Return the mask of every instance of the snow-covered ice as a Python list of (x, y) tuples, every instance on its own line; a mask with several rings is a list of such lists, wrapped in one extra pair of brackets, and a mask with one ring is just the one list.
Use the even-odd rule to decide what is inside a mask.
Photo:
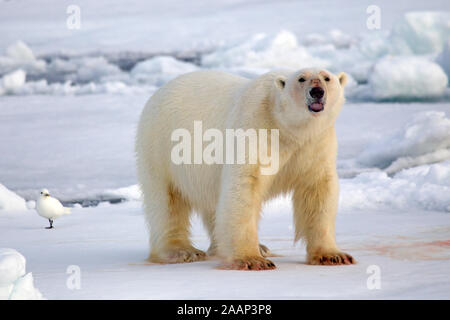
[[(171, 299), (273, 299), (324, 298), (369, 299), (450, 298), (450, 92), (448, 84), (450, 62), (450, 2), (441, 0), (415, 1), (378, 1), (381, 11), (381, 30), (369, 30), (366, 25), (368, 0), (320, 1), (312, 5), (304, 1), (232, 0), (186, 2), (175, 0), (161, 2), (129, 0), (126, 9), (116, 1), (76, 1), (81, 8), (82, 26), (78, 31), (66, 28), (66, 1), (43, 0), (38, 2), (0, 1), (0, 248), (15, 248), (0, 250), (0, 298), (99, 299)], [(260, 241), (280, 256), (273, 259), (278, 269), (266, 272), (243, 272), (219, 270), (217, 260), (181, 265), (157, 265), (144, 262), (149, 248), (140, 190), (136, 184), (134, 142), (137, 121), (144, 104), (156, 89), (179, 74), (196, 70), (219, 69), (253, 78), (271, 69), (312, 67), (327, 67), (332, 72), (348, 72), (347, 102), (336, 124), (339, 145), (338, 168), (341, 189), (337, 222), (337, 242), (358, 260), (358, 265), (332, 267), (307, 265), (304, 244), (293, 245), (292, 207), (288, 196), (275, 199), (264, 206), (260, 227)], [(45, 230), (46, 222), (35, 213), (35, 200), (44, 185), (66, 206), (72, 206), (72, 214), (60, 220), (53, 230)], [(207, 235), (198, 218), (194, 216), (192, 235), (197, 247), (206, 250), (209, 245)], [(381, 290), (370, 290), (367, 284), (370, 266), (380, 267)], [(67, 287), (69, 266), (77, 266), (81, 272), (81, 289)]]
[(436, 61), (442, 68), (446, 73), (447, 77), (450, 77), (450, 40), (448, 40), (443, 49), (441, 53), (437, 56)]
[(142, 198), (142, 194), (140, 189), (138, 185), (136, 184), (134, 185), (128, 186), (115, 189), (109, 189), (105, 190), (102, 194), (103, 197), (109, 198), (114, 198), (123, 199), (128, 201), (132, 201), (141, 200)]
[[(49, 47), (34, 38), (33, 32), (22, 34), (22, 40), (4, 43), (5, 37), (0, 40), (0, 76), (5, 76), (20, 69), (26, 72), (26, 83), (16, 73), (14, 85), (0, 89), (0, 95), (120, 93), (141, 93), (152, 87), (161, 85), (179, 74), (203, 68), (220, 69), (252, 77), (270, 70), (283, 68), (324, 67), (333, 72), (347, 71), (353, 80), (347, 94), (348, 99), (363, 100), (381, 100), (450, 99), (448, 84), (448, 41), (450, 33), (449, 21), (450, 12), (441, 11), (429, 11), (403, 12), (404, 9), (396, 8), (394, 20), (387, 11), (383, 11), (384, 26), (382, 30), (368, 32), (363, 25), (349, 30), (345, 20), (320, 30), (309, 30), (308, 23), (296, 24), (284, 23), (277, 25), (273, 19), (258, 31), (252, 32), (255, 22), (261, 23), (261, 19), (241, 20), (236, 24), (242, 26), (239, 33), (226, 32), (220, 37), (221, 41), (206, 41), (202, 44), (186, 43), (186, 37), (178, 43), (179, 35), (165, 38), (160, 32), (169, 33), (173, 31), (165, 29), (158, 32), (158, 37), (139, 42), (142, 33), (135, 34), (136, 39), (117, 31), (118, 37), (132, 41), (135, 53), (120, 47), (107, 50), (108, 46), (99, 47), (91, 43), (90, 50), (73, 49), (66, 52)], [(274, 10), (302, 12), (304, 3), (271, 3), (262, 1), (259, 8), (264, 15)], [(190, 29), (196, 39), (199, 34), (213, 39), (217, 30), (202, 27), (202, 31)], [(237, 1), (232, 15), (238, 14), (248, 15), (247, 8)], [(21, 15), (26, 14), (10, 4), (2, 4), (14, 14)], [(90, 43), (92, 39), (87, 36), (74, 42), (81, 46)], [(89, 27), (79, 31), (80, 36), (87, 29), (95, 39), (98, 35)], [(212, 23), (200, 14), (195, 22)], [(54, 12), (49, 12), (48, 23), (53, 24)], [(216, 6), (229, 8), (225, 2), (217, 1)], [(40, 55), (35, 53), (41, 47), (47, 48)], [(155, 41), (160, 41), (159, 46), (148, 46)], [(151, 13), (155, 14), (160, 8), (152, 7)], [(136, 27), (135, 23), (126, 25), (129, 29)], [(82, 8), (89, 8), (92, 4), (84, 3)], [(432, 8), (435, 2), (429, 2), (426, 7)], [(140, 7), (142, 3), (136, 3), (133, 11)], [(64, 48), (73, 47), (68, 43), (64, 43)], [(166, 42), (166, 38), (172, 39), (170, 46)], [(276, 28), (268, 29), (269, 25), (276, 25)], [(202, 10), (196, 7), (185, 10)], [(313, 13), (307, 19), (314, 19)], [(414, 1), (410, 9), (416, 6)], [(110, 25), (111, 31), (116, 27)], [(157, 24), (156, 20), (150, 25)]]
[(5, 187), (5, 186), (0, 183), (0, 215), (5, 212), (18, 211), (26, 209), (26, 203), (24, 199)]
[(394, 24), (390, 37), (390, 41), (392, 45), (392, 51), (402, 54), (425, 54), (441, 52), (449, 39), (450, 31), (450, 12), (442, 12), (421, 11), (419, 12), (407, 12), (404, 16), (398, 23)]
[(424, 58), (399, 56), (395, 57), (388, 56), (375, 64), (369, 78), (369, 82), (373, 91), (373, 94), (376, 99), (398, 99), (409, 100), (440, 97), (444, 95), (446, 89), (448, 84), (448, 78), (444, 71), (439, 65)]
[(1, 94), (6, 94), (15, 90), (21, 87), (25, 84), (26, 76), (26, 72), (21, 69), (12, 72), (4, 75), (1, 80), (0, 93)]
[[(27, 200), (36, 199), (42, 187), (47, 187), (62, 202), (117, 199), (109, 190), (121, 188), (136, 184), (134, 149), (134, 138), (137, 122), (142, 108), (153, 91), (147, 93), (114, 95), (108, 94), (66, 96), (62, 95), (20, 96), (2, 97), (2, 116), (0, 120), (0, 150), (9, 150), (0, 157), (1, 183)], [(450, 117), (450, 107), (448, 103), (346, 103), (337, 122), (339, 144), (338, 165), (341, 177), (351, 177), (367, 168), (375, 167), (383, 169), (399, 158), (407, 160), (411, 155), (417, 165), (446, 160), (446, 147), (440, 147), (442, 154), (436, 154), (436, 161), (421, 162), (419, 156), (424, 155), (433, 160), (432, 150), (448, 140), (447, 122)], [(411, 126), (418, 127), (418, 131), (411, 131), (411, 138), (405, 138), (405, 133)], [(432, 111), (433, 118), (424, 117), (424, 110)], [(398, 170), (412, 165), (399, 163)], [(364, 159), (364, 154), (369, 154), (360, 164), (356, 159)], [(416, 145), (422, 146), (414, 155)], [(55, 151), (51, 154), (45, 151), (50, 148)], [(386, 142), (386, 150), (381, 144)]]
[(34, 287), (34, 281), (32, 273), (26, 273), (26, 261), (25, 257), (15, 250), (6, 248), (0, 248), (0, 300), (39, 300), (43, 298), (39, 290)]
[(373, 142), (357, 157), (358, 161), (369, 166), (373, 166), (385, 169), (390, 173), (394, 172), (406, 167), (450, 159), (450, 118), (446, 116), (444, 112), (428, 111), (424, 111), (413, 116), (406, 125), (391, 134), (386, 134), (383, 138)]
[[(148, 95), (90, 95), (86, 96), (57, 96), (3, 97), (5, 121), (0, 124), (0, 149), (11, 151), (0, 159), (3, 183), (28, 199), (36, 199), (36, 191), (43, 183), (68, 202), (104, 199), (126, 199), (130, 201), (112, 205), (102, 201), (97, 207), (73, 207), (71, 215), (59, 221), (54, 230), (45, 230), (46, 223), (33, 211), (25, 209), (8, 216), (0, 212), (0, 246), (18, 249), (26, 257), (37, 288), (49, 299), (130, 298), (144, 299), (163, 298), (209, 299), (220, 298), (287, 298), (450, 298), (448, 285), (450, 218), (449, 162), (429, 163), (404, 170), (390, 176), (378, 169), (350, 167), (355, 173), (341, 177), (341, 197), (337, 228), (337, 239), (342, 248), (355, 256), (359, 262), (356, 266), (322, 267), (306, 265), (304, 245), (293, 246), (292, 206), (287, 198), (278, 198), (266, 205), (262, 216), (260, 231), (261, 242), (283, 257), (273, 258), (279, 269), (272, 272), (253, 273), (217, 270), (218, 260), (179, 265), (147, 265), (148, 242), (139, 189), (135, 184), (133, 140), (136, 121)], [(340, 167), (354, 161), (367, 148), (372, 149), (377, 141), (404, 144), (405, 130), (416, 125), (430, 133), (428, 143), (434, 143), (433, 137), (447, 138), (449, 131), (438, 132), (450, 116), (450, 106), (446, 103), (412, 103), (402, 104), (357, 103), (345, 105), (337, 124)], [(78, 265), (81, 271), (81, 290), (71, 290), (66, 286), (67, 276), (66, 271), (69, 265)], [(381, 268), (382, 290), (367, 289), (367, 267), (377, 265)], [(207, 250), (208, 238), (198, 218), (193, 220), (193, 239), (200, 249)], [(49, 156), (43, 152), (48, 142), (57, 152)], [(406, 153), (395, 153), (388, 158), (403, 157)], [(186, 283), (197, 283), (194, 293)], [(25, 167), (28, 175), (21, 174)], [(357, 171), (373, 170), (367, 173)]]
[(443, 163), (418, 167), (401, 171), (390, 178), (385, 172), (374, 171), (362, 173), (351, 179), (340, 179), (340, 208), (344, 210), (357, 209), (361, 210), (372, 209), (379, 209), (416, 210), (419, 208), (423, 210), (441, 211), (450, 213), (450, 185), (448, 177), (450, 173), (450, 162), (448, 161)]
[(206, 67), (232, 69), (239, 73), (247, 74), (253, 71), (253, 76), (267, 72), (271, 70), (283, 68), (296, 70), (308, 67), (329, 67), (328, 61), (313, 57), (303, 46), (299, 45), (298, 41), (295, 35), (288, 31), (282, 31), (272, 37), (265, 34), (257, 34), (250, 39), (244, 42), (220, 49), (203, 57), (202, 64)]
[[(260, 241), (281, 257), (272, 258), (278, 268), (273, 271), (256, 272), (226, 271), (217, 269), (219, 262), (215, 260), (186, 264), (163, 265), (145, 263), (148, 252), (148, 240), (140, 202), (131, 202), (115, 205), (104, 205), (94, 208), (74, 208), (73, 213), (51, 231), (43, 229), (41, 218), (36, 215), (17, 217), (13, 221), (0, 218), (0, 246), (8, 245), (15, 248), (27, 257), (27, 268), (33, 271), (35, 285), (47, 299), (309, 299), (313, 298), (326, 299), (344, 298), (349, 299), (449, 299), (448, 271), (450, 267), (450, 254), (448, 241), (450, 216), (439, 212), (415, 210), (344, 210), (339, 213), (337, 223), (337, 239), (342, 249), (353, 254), (359, 263), (351, 266), (314, 266), (306, 265), (305, 249), (301, 243), (294, 247), (291, 205), (284, 197), (266, 205), (260, 227)], [(198, 248), (206, 250), (209, 244), (199, 219), (195, 218), (193, 222), (193, 241)], [(368, 266), (377, 265), (381, 272), (381, 290), (370, 290), (367, 285), (369, 275)], [(73, 265), (80, 267), (80, 290), (67, 288), (67, 268)]]
[(198, 69), (195, 65), (177, 60), (170, 56), (158, 56), (153, 58), (137, 63), (130, 72), (133, 79), (139, 82), (145, 83), (157, 86), (161, 86), (170, 80), (184, 73), (195, 71)]

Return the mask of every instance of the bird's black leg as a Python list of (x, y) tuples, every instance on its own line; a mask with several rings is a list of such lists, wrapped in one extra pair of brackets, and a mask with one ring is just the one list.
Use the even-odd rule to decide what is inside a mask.
[(46, 229), (52, 229), (53, 227), (53, 220), (49, 219), (50, 225), (49, 227), (46, 227)]

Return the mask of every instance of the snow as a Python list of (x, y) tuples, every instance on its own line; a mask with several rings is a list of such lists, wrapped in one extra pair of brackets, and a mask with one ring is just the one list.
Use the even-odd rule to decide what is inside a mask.
[[(418, 166), (410, 169), (403, 169), (391, 177), (386, 172), (378, 171), (361, 173), (354, 178), (340, 179), (340, 209), (344, 211), (359, 210), (380, 210), (395, 209), (404, 211), (411, 210), (434, 211), (450, 212), (450, 160), (435, 164)], [(131, 201), (141, 201), (141, 192), (138, 185), (133, 185), (128, 187), (106, 190), (102, 195), (106, 198), (116, 198)], [(268, 204), (266, 209), (271, 212), (289, 208), (285, 206), (286, 200), (281, 198)]]
[(19, 278), (25, 275), (26, 259), (19, 253), (15, 250), (11, 249), (6, 249), (2, 248), (0, 251), (0, 287), (4, 287), (10, 285)]
[[(448, 136), (447, 123), (450, 116), (449, 103), (349, 103), (345, 105), (337, 123), (340, 175), (347, 160), (353, 163), (354, 174), (340, 179), (341, 197), (337, 223), (337, 239), (342, 249), (354, 255), (359, 264), (353, 266), (325, 267), (306, 265), (304, 244), (293, 246), (292, 206), (287, 198), (278, 198), (265, 205), (260, 228), (260, 241), (281, 257), (272, 258), (278, 267), (275, 271), (254, 273), (218, 270), (218, 260), (178, 265), (148, 265), (145, 261), (148, 251), (147, 231), (135, 175), (133, 142), (136, 122), (150, 92), (142, 95), (116, 95), (104, 94), (73, 96), (7, 96), (2, 98), (2, 117), (0, 121), (0, 150), (9, 150), (0, 159), (3, 183), (27, 199), (36, 199), (37, 191), (45, 185), (61, 200), (87, 202), (100, 199), (126, 199), (133, 200), (112, 205), (102, 201), (98, 206), (83, 208), (78, 205), (71, 209), (73, 214), (59, 220), (54, 230), (46, 230), (47, 223), (32, 209), (17, 211), (0, 211), (0, 247), (14, 248), (27, 257), (27, 268), (32, 271), (35, 285), (47, 299), (228, 299), (296, 299), (301, 298), (386, 299), (448, 299), (450, 290), (448, 283), (450, 254), (448, 245), (450, 168), (449, 161), (413, 167), (390, 176), (383, 172), (357, 173), (371, 168), (355, 166), (355, 161), (366, 148), (385, 138), (388, 144), (395, 141), (409, 152), (391, 155), (389, 159), (403, 158), (415, 150), (419, 135), (405, 135), (416, 127), (433, 147), (424, 151), (434, 150)], [(199, 219), (193, 221), (193, 240), (200, 249), (206, 250), (210, 243)], [(381, 268), (381, 290), (367, 289), (367, 270), (372, 264)], [(67, 288), (67, 268), (73, 264), (81, 269), (81, 290)], [(384, 150), (371, 147), (373, 158)], [(49, 155), (45, 150), (51, 145), (55, 152)], [(196, 283), (196, 290), (192, 291), (191, 283)]]
[(198, 69), (195, 65), (177, 60), (175, 58), (168, 56), (158, 56), (153, 58), (137, 63), (130, 72), (132, 77), (138, 82), (143, 83), (147, 83), (156, 86), (160, 86), (172, 79), (182, 74), (195, 71)]
[(406, 56), (394, 57), (389, 56), (376, 63), (369, 77), (369, 82), (372, 88), (375, 99), (414, 99), (439, 97), (444, 94), (448, 84), (448, 78), (445, 73), (439, 65), (424, 58), (414, 57), (404, 57)]
[(385, 169), (389, 172), (397, 171), (403, 167), (401, 165), (409, 167), (415, 165), (449, 159), (450, 152), (450, 118), (446, 116), (444, 112), (429, 111), (416, 114), (407, 124), (390, 135), (386, 135), (382, 138), (369, 145), (358, 157), (359, 162), (366, 165)]
[[(240, 21), (245, 32), (239, 32), (239, 36), (234, 35), (220, 37), (223, 41), (205, 41), (204, 45), (199, 43), (186, 45), (148, 47), (148, 41), (142, 42), (135, 52), (111, 50), (107, 51), (92, 45), (90, 52), (82, 49), (65, 52), (54, 50), (39, 56), (33, 51), (35, 47), (39, 49), (41, 42), (33, 45), (33, 49), (22, 40), (9, 43), (0, 59), (0, 75), (6, 79), (7, 74), (20, 69), (26, 72), (26, 80), (16, 74), (15, 80), (9, 88), (0, 89), (0, 95), (57, 94), (61, 95), (106, 93), (123, 94), (141, 93), (160, 86), (180, 74), (200, 69), (220, 69), (246, 76), (253, 77), (274, 69), (298, 69), (306, 67), (316, 67), (327, 68), (336, 73), (344, 70), (355, 80), (347, 93), (347, 98), (358, 101), (385, 100), (416, 100), (449, 99), (448, 80), (448, 37), (450, 30), (448, 24), (450, 13), (434, 11), (395, 13), (396, 17), (390, 26), (381, 30), (356, 34), (342, 30), (343, 25), (330, 25), (322, 30), (302, 31), (305, 25), (286, 28), (287, 24), (268, 30), (250, 33), (251, 28), (244, 21)], [(281, 5), (285, 11), (288, 6), (302, 6), (302, 4), (270, 4), (274, 8), (267, 9), (265, 1), (261, 8), (265, 14)], [(78, 42), (84, 45), (90, 42), (91, 38), (84, 38)], [(213, 30), (203, 30), (208, 35)], [(223, 3), (219, 2), (214, 4), (222, 7)], [(83, 4), (86, 8), (92, 4)], [(152, 8), (153, 14), (158, 8)], [(119, 32), (119, 37), (126, 36)], [(387, 18), (384, 11), (383, 20)]]
[[(218, 269), (219, 261), (213, 260), (188, 264), (162, 265), (145, 263), (148, 252), (148, 240), (140, 202), (132, 202), (88, 208), (73, 208), (73, 214), (60, 221), (54, 230), (46, 230), (44, 221), (36, 215), (26, 218), (16, 217), (13, 221), (0, 218), (0, 246), (7, 244), (21, 251), (27, 258), (28, 268), (32, 270), (36, 287), (49, 299), (312, 299), (382, 299), (449, 299), (448, 271), (449, 267), (448, 235), (449, 215), (431, 211), (425, 212), (418, 210), (340, 210), (337, 222), (337, 240), (343, 250), (352, 254), (358, 261), (357, 265), (332, 267), (306, 265), (305, 249), (301, 243), (294, 247), (291, 206), (286, 198), (279, 198), (265, 207), (260, 226), (260, 241), (281, 257), (272, 258), (278, 267), (275, 271), (253, 272), (227, 271)], [(193, 218), (193, 241), (198, 248), (206, 250), (209, 244), (207, 236), (198, 218)], [(381, 271), (381, 290), (371, 290), (367, 287), (368, 267), (377, 265)], [(80, 267), (80, 290), (68, 288), (66, 284), (69, 276), (66, 272), (70, 265)]]
[(0, 74), (3, 74), (11, 72), (17, 69), (23, 69), (27, 72), (35, 73), (44, 72), (46, 64), (44, 60), (36, 59), (34, 54), (29, 46), (22, 41), (19, 40), (10, 44), (5, 50), (5, 55), (0, 57)]
[[(23, 3), (19, 1), (2, 1), (0, 12), (0, 28), (3, 32), (0, 38), (0, 51), (18, 38), (36, 49), (37, 54), (60, 51), (81, 52), (100, 50), (111, 51), (127, 49), (132, 51), (153, 50), (168, 52), (179, 50), (208, 49), (224, 42), (231, 42), (249, 37), (260, 32), (276, 34), (281, 29), (294, 30), (299, 36), (336, 29), (355, 37), (362, 32), (366, 32), (367, 6), (375, 4), (369, 0), (349, 0), (345, 6), (338, 2), (321, 0), (312, 6), (310, 2), (257, 0), (250, 3), (245, 0), (220, 0), (214, 1), (200, 0), (188, 4), (180, 0), (168, 0), (164, 2), (132, 0), (128, 1), (125, 9), (119, 0), (105, 1), (78, 0), (76, 4), (81, 8), (81, 28), (77, 30), (66, 29), (66, 8), (72, 3), (65, 1), (43, 0), (38, 3)], [(381, 0), (376, 3), (381, 8), (382, 29), (389, 30), (407, 11), (449, 11), (449, 4), (441, 0), (430, 0), (426, 2), (416, 0), (406, 3)], [(321, 31), (316, 28), (319, 20)]]
[(24, 199), (19, 196), (15, 193), (8, 189), (2, 184), (0, 182), (0, 215), (1, 215), (7, 211), (9, 212), (14, 211), (18, 211), (26, 209), (26, 203)]
[(390, 36), (390, 40), (392, 44), (392, 51), (402, 54), (422, 54), (437, 53), (442, 51), (448, 40), (450, 33), (450, 12), (430, 12), (422, 11), (420, 12), (409, 12), (404, 15), (404, 18), (394, 25)]
[[(104, 94), (65, 96), (56, 95), (30, 96), (7, 96), (2, 98), (2, 117), (0, 121), (0, 150), (10, 150), (0, 157), (0, 163), (2, 182), (27, 200), (36, 199), (41, 188), (48, 187), (54, 196), (64, 202), (68, 202), (100, 199), (107, 200), (118, 199), (106, 190), (112, 190), (136, 184), (134, 149), (134, 138), (136, 126), (142, 108), (153, 91), (147, 93), (114, 95)], [(342, 177), (351, 177), (367, 168), (386, 168), (400, 158), (407, 163), (398, 166), (394, 172), (411, 166), (449, 160), (447, 148), (443, 144), (448, 138), (448, 121), (450, 110), (448, 103), (346, 103), (337, 123), (339, 145), (338, 162), (339, 172)], [(430, 116), (423, 116), (423, 110), (433, 110)], [(49, 148), (55, 151), (51, 154), (45, 151)], [(410, 139), (404, 136), (410, 130)], [(416, 132), (409, 127), (418, 127)]]
[(35, 61), (35, 57), (31, 49), (22, 41), (18, 41), (13, 44), (7, 47), (6, 52), (6, 56), (16, 61), (25, 62), (33, 62)]
[(142, 194), (140, 189), (138, 185), (136, 184), (137, 185), (133, 185), (125, 187), (114, 189), (109, 189), (104, 191), (101, 195), (102, 197), (109, 198), (117, 198), (126, 200), (131, 201), (138, 201), (142, 199)]
[(445, 46), (444, 44), (444, 48), (442, 51), (438, 56), (436, 59), (436, 63), (438, 63), (446, 73), (447, 77), (450, 77), (450, 39)]
[(355, 42), (354, 38), (351, 36), (338, 29), (331, 29), (333, 30), (329, 31), (329, 36), (333, 45), (338, 49), (347, 48), (351, 47)]
[(7, 93), (23, 86), (25, 82), (26, 78), (26, 72), (20, 69), (13, 72), (7, 74), (2, 77), (1, 85), (0, 90), (0, 95), (1, 93), (2, 92)]
[(43, 298), (39, 290), (34, 287), (34, 280), (31, 272), (26, 274), (26, 261), (25, 257), (15, 250), (6, 248), (0, 248), (0, 300), (39, 300)]
[[(0, 1), (0, 151), (0, 247), (11, 248), (0, 251), (0, 297), (21, 298), (41, 298), (40, 291), (48, 299), (265, 299), (326, 299), (449, 299), (450, 153), (449, 25), (450, 3), (439, 0), (419, 1), (377, 1), (381, 11), (381, 30), (369, 30), (366, 26), (368, 0), (350, 0), (344, 7), (341, 2), (320, 0), (311, 5), (309, 1), (229, 0), (187, 2), (178, 0), (156, 1), (130, 0), (125, 7), (117, 1), (76, 1), (81, 10), (81, 29), (66, 29), (67, 1), (43, 0), (39, 2)], [(264, 205), (260, 226), (260, 241), (280, 256), (273, 259), (278, 269), (266, 272), (220, 271), (217, 259), (191, 264), (167, 265), (147, 264), (148, 238), (139, 187), (136, 183), (134, 144), (136, 124), (144, 104), (157, 88), (179, 74), (201, 69), (218, 69), (252, 77), (277, 68), (295, 69), (312, 66), (326, 67), (332, 72), (345, 72), (350, 75), (346, 91), (347, 102), (336, 124), (339, 148), (337, 165), (341, 188), (336, 232), (339, 246), (357, 259), (358, 265), (332, 267), (307, 265), (304, 244), (293, 245), (292, 207), (289, 196), (277, 198)], [(43, 229), (49, 224), (35, 212), (37, 195), (45, 186), (74, 213), (58, 221), (54, 230)], [(194, 217), (192, 234), (195, 245), (204, 251), (209, 247), (208, 237), (198, 217)], [(381, 269), (381, 290), (370, 290), (366, 284), (374, 265)], [(81, 272), (81, 289), (68, 287), (69, 272), (77, 267)]]
[[(359, 210), (377, 210), (395, 209), (404, 211), (411, 210), (450, 212), (450, 161), (443, 161), (439, 163), (422, 165), (407, 169), (400, 170), (392, 176), (382, 171), (362, 172), (353, 178), (340, 178), (340, 209), (344, 211)], [(107, 190), (102, 195), (106, 197), (124, 199), (130, 201), (141, 201), (141, 192), (138, 184), (127, 187)], [(281, 210), (290, 210), (290, 207), (286, 207), (286, 199), (281, 197), (267, 204), (266, 209), (269, 213)]]
[(134, 135), (139, 115), (146, 101), (153, 92), (150, 89), (147, 93), (138, 95), (131, 94), (117, 95), (106, 94), (78, 95), (7, 96), (2, 98), (2, 117), (0, 117), (0, 150), (9, 150), (0, 157), (1, 182), (27, 199), (37, 199), (40, 189), (45, 187), (52, 191), (52, 195), (63, 201), (95, 199), (107, 189), (113, 189), (135, 184)]
[(156, 88), (152, 86), (131, 86), (121, 81), (109, 81), (102, 83), (97, 83), (91, 82), (84, 84), (73, 84), (70, 80), (63, 83), (49, 83), (45, 80), (34, 81), (30, 81), (19, 87), (12, 89), (8, 93), (12, 95), (75, 95), (98, 94), (105, 94), (103, 93), (111, 94), (141, 94), (144, 92), (152, 92), (156, 90)]
[(92, 82), (100, 82), (105, 80), (105, 78), (112, 77), (116, 77), (121, 74), (121, 70), (116, 66), (111, 64), (103, 57), (89, 57), (85, 58), (80, 58), (72, 59), (68, 62), (61, 61), (55, 60), (54, 65), (50, 64), (49, 67), (51, 73), (55, 73), (61, 70), (61, 69), (69, 71), (75, 72), (75, 74), (71, 74), (69, 78), (65, 79), (74, 82), (79, 82), (83, 83)]
[[(398, 172), (393, 177), (389, 177), (386, 172), (378, 171), (362, 173), (353, 178), (340, 180), (340, 209), (345, 211), (356, 210), (377, 210), (395, 209), (404, 211), (409, 210), (435, 211), (450, 212), (450, 160), (436, 164), (419, 166), (409, 169), (405, 169)], [(128, 187), (110, 190), (106, 190), (103, 195), (107, 197), (123, 199), (130, 201), (136, 201), (141, 200), (141, 192), (137, 184)], [(285, 200), (281, 198), (269, 204), (267, 209), (271, 212), (280, 210), (285, 204)]]
[(450, 161), (443, 161), (445, 162), (434, 164), (429, 166), (425, 165), (423, 166), (419, 166), (399, 172), (394, 176), (397, 178), (406, 179), (414, 181), (419, 184), (424, 185), (422, 184), (429, 183), (444, 186), (450, 186), (450, 172), (449, 168), (450, 164)]
[(384, 172), (370, 172), (362, 173), (352, 179), (341, 179), (340, 202), (340, 208), (343, 210), (394, 209), (405, 211), (418, 209), (436, 211), (450, 212), (450, 181), (448, 177), (450, 174), (450, 162), (444, 162), (440, 164), (427, 165), (401, 171), (391, 178)]
[(220, 49), (203, 57), (202, 63), (205, 67), (214, 68), (232, 68), (236, 72), (246, 74), (252, 74), (256, 75), (261, 74), (273, 69), (281, 69), (281, 68), (298, 70), (307, 67), (328, 67), (327, 61), (312, 57), (303, 46), (299, 45), (296, 36), (292, 33), (288, 31), (282, 31), (274, 36), (269, 36), (266, 34), (257, 34), (250, 39), (240, 43)]

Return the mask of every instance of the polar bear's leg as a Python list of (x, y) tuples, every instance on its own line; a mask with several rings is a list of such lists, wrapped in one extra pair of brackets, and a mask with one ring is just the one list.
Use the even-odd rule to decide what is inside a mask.
[(150, 242), (151, 250), (149, 260), (153, 262), (164, 263), (172, 263), (193, 262), (205, 259), (205, 253), (193, 247), (189, 238), (190, 220), (191, 206), (184, 200), (179, 192), (171, 187), (162, 179), (153, 178), (142, 186), (145, 190), (143, 190), (146, 215), (150, 231)]
[(338, 185), (337, 174), (332, 173), (306, 185), (299, 185), (294, 191), (293, 197), (294, 217), (296, 233), (295, 240), (302, 238), (306, 241), (308, 260), (309, 264), (333, 265), (338, 264), (351, 264), (356, 262), (352, 256), (339, 250), (335, 241), (335, 224), (338, 202)]
[[(206, 253), (210, 256), (215, 256), (217, 253), (217, 242), (214, 235), (215, 221), (215, 214), (213, 213), (204, 213), (201, 215), (204, 224), (208, 232), (210, 240), (210, 245)], [(268, 247), (262, 244), (259, 244), (259, 249), (262, 256), (265, 257), (275, 256), (270, 250)]]
[(258, 240), (258, 223), (262, 200), (261, 194), (262, 190), (258, 175), (241, 168), (239, 169), (230, 169), (223, 174), (227, 176), (226, 183), (222, 186), (221, 195), (217, 209), (215, 233), (217, 241), (217, 248), (219, 256), (225, 259), (225, 268), (243, 270), (266, 270), (275, 268), (275, 264), (271, 261), (263, 257)]

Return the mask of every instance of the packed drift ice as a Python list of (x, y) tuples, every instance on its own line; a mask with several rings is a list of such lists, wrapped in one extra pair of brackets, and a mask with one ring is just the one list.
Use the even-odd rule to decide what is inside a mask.
[(27, 209), (26, 201), (15, 193), (6, 188), (5, 186), (0, 183), (0, 211), (5, 212), (7, 212), (22, 211)]
[[(407, 9), (382, 7), (382, 30), (367, 30), (364, 19), (355, 19), (355, 11), (365, 16), (367, 4), (359, 0), (350, 1), (349, 10), (337, 2), (330, 2), (327, 12), (315, 5), (306, 17), (299, 19), (298, 12), (304, 12), (305, 4), (301, 2), (256, 1), (251, 7), (244, 0), (189, 3), (174, 0), (178, 9), (170, 13), (174, 23), (166, 24), (168, 18), (158, 3), (132, 0), (128, 17), (107, 3), (80, 0), (83, 11), (83, 29), (74, 31), (60, 28), (66, 8), (64, 2), (45, 0), (53, 10), (38, 10), (29, 3), (26, 8), (16, 1), (2, 2), (8, 10), (0, 10), (0, 27), (7, 31), (0, 38), (0, 150), (4, 150), (0, 162), (0, 247), (18, 249), (0, 249), (0, 299), (42, 299), (41, 291), (49, 299), (129, 298), (144, 299), (191, 298), (209, 299), (348, 298), (449, 298), (449, 278), (450, 148), (450, 40), (450, 5), (441, 1), (430, 0), (426, 7), (440, 12), (404, 12), (423, 9), (423, 1), (409, 1)], [(296, 69), (314, 66), (348, 74), (346, 103), (336, 124), (339, 147), (337, 163), (340, 189), (336, 232), (342, 248), (354, 254), (359, 264), (345, 268), (323, 268), (306, 265), (305, 248), (293, 248), (292, 202), (289, 196), (276, 198), (264, 205), (261, 216), (261, 240), (274, 254), (279, 271), (252, 275), (218, 270), (216, 260), (186, 265), (149, 265), (143, 262), (149, 251), (143, 215), (141, 190), (136, 184), (134, 140), (137, 121), (145, 102), (161, 86), (181, 74), (208, 69), (221, 70), (252, 78), (274, 69)], [(83, 290), (72, 290), (67, 287), (67, 266), (78, 264), (83, 272)], [(194, 216), (192, 235), (195, 245), (202, 250), (208, 250), (209, 241), (200, 219)], [(368, 268), (375, 265), (382, 269), (382, 290), (368, 290), (366, 283)], [(56, 204), (42, 211), (39, 192), (45, 185), (51, 190)], [(43, 229), (45, 221), (35, 211), (52, 220), (66, 211), (69, 206), (74, 214), (64, 216), (50, 232)], [(200, 284), (194, 293), (185, 282)], [(20, 23), (27, 15), (31, 21), (29, 25)], [(341, 23), (336, 22), (335, 12), (339, 12)], [(144, 10), (151, 18), (141, 19)], [(93, 17), (99, 24), (88, 23)], [(218, 20), (222, 28), (215, 28)]]
[(34, 282), (32, 273), (26, 273), (26, 261), (25, 257), (14, 249), (0, 248), (0, 300), (38, 300), (43, 299), (43, 297), (39, 290), (34, 287)]
[(117, 54), (101, 53), (63, 55), (56, 53), (36, 57), (28, 46), (21, 41), (10, 44), (0, 58), (1, 95), (51, 94), (136, 93), (148, 92), (181, 74), (199, 69), (220, 69), (251, 77), (255, 77), (272, 69), (298, 69), (308, 67), (327, 68), (336, 73), (344, 70), (351, 75), (346, 98), (357, 100), (384, 100), (397, 101), (421, 99), (425, 100), (448, 99), (450, 95), (448, 88), (449, 54), (448, 44), (450, 12), (410, 12), (395, 24), (390, 32), (366, 32), (357, 37), (349, 36), (338, 30), (332, 30), (325, 34), (314, 33), (296, 37), (297, 30), (289, 31), (285, 30), (274, 34), (259, 33), (243, 41), (231, 41), (211, 49), (207, 53), (199, 52), (192, 59), (192, 53), (172, 54), (187, 61), (179, 60), (172, 56), (162, 56), (155, 53), (140, 54), (124, 53), (122, 59), (117, 59)]
[(400, 171), (402, 169), (424, 164), (450, 160), (450, 118), (446, 116), (444, 112), (429, 111), (416, 114), (408, 123), (391, 134), (387, 134), (367, 146), (357, 158), (357, 162), (368, 167), (376, 167), (382, 169), (390, 174)]

